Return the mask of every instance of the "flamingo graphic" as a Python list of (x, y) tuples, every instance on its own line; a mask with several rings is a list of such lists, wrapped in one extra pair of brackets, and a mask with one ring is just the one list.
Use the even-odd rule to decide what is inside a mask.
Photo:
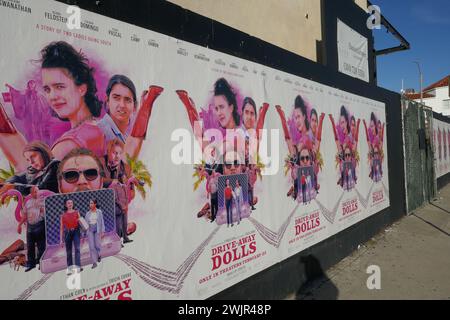
[[(3, 205), (7, 197), (16, 197), (18, 203), (15, 209), (15, 217), (18, 223), (19, 222), (21, 221), (21, 212), (26, 203), (33, 197), (29, 195), (25, 197), (17, 190), (13, 189), (7, 191), (1, 196), (0, 201)], [(46, 190), (42, 190), (38, 191), (38, 197), (41, 198), (45, 198), (54, 194), (54, 192)]]

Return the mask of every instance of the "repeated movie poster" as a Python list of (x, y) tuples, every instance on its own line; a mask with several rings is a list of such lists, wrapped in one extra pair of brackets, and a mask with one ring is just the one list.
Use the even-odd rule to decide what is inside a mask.
[(436, 178), (441, 177), (450, 172), (450, 124), (433, 118), (433, 140), (435, 148), (434, 153), (435, 151), (434, 157), (436, 160)]
[[(2, 0), (0, 4), (0, 20), (4, 31), (0, 36), (0, 136), (0, 271), (2, 299), (118, 300), (143, 299), (202, 299), (207, 298), (389, 207), (385, 104), (351, 94), (257, 64), (85, 11), (81, 11), (81, 29), (68, 29), (66, 5), (52, 1)], [(437, 138), (443, 140), (442, 158), (448, 158), (449, 130), (441, 128)]]

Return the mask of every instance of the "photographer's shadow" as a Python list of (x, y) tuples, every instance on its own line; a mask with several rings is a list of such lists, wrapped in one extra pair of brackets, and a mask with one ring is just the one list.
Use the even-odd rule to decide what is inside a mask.
[(302, 256), (299, 261), (304, 265), (304, 270), (306, 279), (303, 285), (299, 289), (296, 293), (296, 300), (337, 300), (339, 292), (338, 288), (334, 284), (328, 277), (323, 270), (321, 266), (320, 262), (316, 257), (312, 255)]

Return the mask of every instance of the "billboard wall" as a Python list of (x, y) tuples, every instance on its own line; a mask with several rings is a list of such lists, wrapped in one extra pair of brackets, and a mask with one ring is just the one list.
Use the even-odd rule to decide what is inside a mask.
[[(52, 1), (1, 1), (1, 22), (4, 32), (0, 34), (1, 44), (0, 80), (4, 86), (1, 99), (0, 137), (2, 180), (0, 218), (0, 257), (1, 299), (201, 299), (209, 297), (389, 207), (385, 104), (257, 64), (85, 11), (81, 12), (81, 29), (67, 29), (66, 5)], [(74, 279), (81, 280), (81, 289), (74, 290), (70, 283)], [(73, 271), (67, 266), (83, 267)]]

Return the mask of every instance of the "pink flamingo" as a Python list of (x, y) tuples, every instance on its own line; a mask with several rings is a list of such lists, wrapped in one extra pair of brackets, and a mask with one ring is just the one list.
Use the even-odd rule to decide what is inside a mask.
[(18, 202), (18, 203), (15, 210), (15, 217), (18, 223), (19, 222), (21, 221), (21, 211), (23, 207), (24, 199), (21, 193), (18, 191), (14, 189), (13, 189), (6, 191), (2, 196), (0, 200), (3, 205), (7, 197), (16, 197)]
[[(20, 222), (22, 218), (21, 216), (21, 212), (24, 206), (32, 197), (33, 196), (29, 195), (24, 198), (22, 194), (17, 190), (13, 189), (7, 191), (1, 196), (0, 200), (3, 205), (7, 197), (16, 197), (18, 202), (18, 203), (15, 210), (15, 217), (18, 223), (19, 222)], [(45, 190), (42, 190), (38, 191), (38, 197), (43, 197), (45, 198), (54, 194), (52, 191)]]

